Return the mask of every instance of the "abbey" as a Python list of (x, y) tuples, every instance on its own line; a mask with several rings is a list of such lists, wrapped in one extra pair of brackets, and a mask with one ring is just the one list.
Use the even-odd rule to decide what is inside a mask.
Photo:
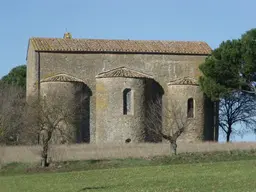
[[(93, 39), (73, 39), (70, 33), (65, 33), (63, 38), (30, 38), (28, 47), (27, 58), (27, 98), (52, 95), (62, 94), (75, 105), (79, 104), (81, 95), (86, 96), (87, 100), (80, 104), (85, 106), (87, 112), (84, 116), (84, 121), (81, 125), (79, 134), (74, 136), (74, 142), (101, 143), (115, 142), (120, 143), (131, 142), (136, 143), (153, 141), (146, 133), (145, 121), (149, 118), (147, 114), (151, 101), (157, 98), (161, 101), (161, 106), (169, 106), (171, 101), (185, 109), (184, 115), (191, 119), (192, 125), (183, 135), (180, 139), (190, 142), (203, 140), (214, 141), (219, 137), (214, 125), (214, 111), (213, 104), (201, 91), (197, 81), (200, 75), (199, 66), (211, 52), (211, 48), (204, 42), (184, 41), (115, 40)], [(163, 128), (168, 120), (163, 118)]]

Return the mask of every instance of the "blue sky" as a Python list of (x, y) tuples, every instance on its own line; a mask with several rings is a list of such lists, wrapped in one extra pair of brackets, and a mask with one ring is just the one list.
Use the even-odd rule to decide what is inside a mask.
[[(26, 53), (29, 37), (62, 37), (66, 29), (71, 32), (74, 38), (99, 38), (122, 39), (175, 40), (195, 40), (206, 41), (212, 48), (216, 48), (224, 40), (235, 38), (239, 38), (241, 34), (250, 29), (255, 27), (256, 10), (255, 12), (256, 0), (157, 0), (72, 0), (22, 0), (1, 0), (0, 13), (0, 36), (1, 40), (0, 47), (1, 62), (0, 67), (0, 78), (9, 72), (9, 70), (18, 65), (25, 64)], [(251, 136), (252, 140), (256, 140), (254, 136)]]

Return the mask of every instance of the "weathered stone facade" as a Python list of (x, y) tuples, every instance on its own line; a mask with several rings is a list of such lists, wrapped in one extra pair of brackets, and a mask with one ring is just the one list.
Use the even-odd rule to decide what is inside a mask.
[[(193, 141), (197, 139), (199, 140), (202, 139), (203, 135), (204, 127), (205, 124), (204, 119), (205, 114), (204, 107), (204, 96), (200, 90), (200, 88), (196, 82), (192, 79), (188, 79), (186, 82), (186, 79), (182, 79), (169, 83), (168, 86), (168, 95), (169, 105), (174, 104), (173, 101), (175, 101), (175, 105), (181, 106), (182, 112), (186, 118), (188, 115), (188, 103), (189, 99), (191, 99), (193, 107), (192, 106), (191, 117), (188, 117), (190, 122), (186, 131), (186, 134), (182, 135), (181, 134), (180, 140)], [(172, 106), (169, 107), (172, 108)]]
[(41, 80), (40, 87), (40, 93), (42, 100), (42, 106), (49, 115), (45, 116), (45, 117), (53, 119), (52, 122), (57, 122), (54, 118), (62, 120), (56, 125), (60, 125), (60, 129), (54, 129), (53, 140), (52, 138), (53, 143), (65, 143), (88, 142), (90, 141), (89, 130), (89, 116), (85, 115), (90, 105), (89, 100), (90, 95), (91, 95), (90, 91), (82, 81), (76, 78), (63, 74), (59, 74), (61, 75), (54, 76)]
[[(164, 50), (162, 47), (167, 47), (166, 42), (152, 42), (134, 41), (127, 40), (122, 42), (145, 46), (149, 46), (143, 50), (136, 50), (132, 48), (127, 50), (121, 49), (122, 44), (120, 43), (118, 48), (109, 49), (112, 45), (100, 40), (90, 40), (86, 41), (87, 48), (73, 48), (72, 46), (82, 45), (83, 40), (71, 39), (54, 39), (34, 38), (30, 40), (27, 57), (27, 97), (38, 96), (42, 86), (40, 83), (43, 79), (61, 74), (66, 74), (82, 80), (91, 92), (89, 100), (89, 121), (90, 142), (101, 142), (105, 141), (112, 142), (123, 142), (128, 138), (135, 142), (143, 142), (141, 131), (143, 132), (143, 102), (145, 102), (150, 94), (151, 89), (154, 93), (154, 88), (148, 89), (151, 84), (145, 81), (148, 78), (127, 76), (99, 78), (102, 73), (120, 68), (125, 68), (133, 72), (140, 74), (145, 74), (155, 82), (162, 91), (162, 95), (163, 105), (168, 105), (168, 97), (177, 94), (177, 97), (184, 95), (189, 96), (191, 91), (196, 103), (195, 106), (202, 106), (195, 109), (195, 116), (200, 122), (196, 123), (200, 128), (192, 128), (200, 131), (191, 134), (190, 140), (201, 138), (213, 140), (213, 114), (213, 109), (211, 103), (207, 105), (203, 105), (205, 99), (198, 87), (195, 91), (193, 86), (183, 86), (184, 88), (172, 90), (168, 84), (169, 82), (178, 78), (189, 77), (197, 79), (200, 74), (198, 67), (210, 53), (211, 51), (207, 44), (194, 42), (188, 43), (184, 43), (184, 47), (180, 47), (180, 42), (173, 42), (168, 44), (168, 49)], [(123, 115), (122, 91), (126, 88), (129, 88), (134, 91), (133, 105), (136, 106), (133, 116)], [(108, 48), (102, 49), (96, 49), (101, 43)], [(156, 48), (150, 50), (150, 43), (156, 45)], [(184, 96), (184, 106), (187, 103)], [(208, 113), (202, 109), (207, 108)], [(69, 49), (64, 47), (70, 45)], [(110, 42), (116, 40), (108, 40)], [(96, 44), (88, 44), (93, 42)], [(203, 135), (207, 132), (207, 136)], [(201, 130), (204, 126), (204, 131)]]
[[(128, 138), (133, 142), (144, 142), (144, 135), (145, 107), (145, 87), (146, 87), (144, 79), (124, 78), (103, 78), (101, 79), (97, 79), (96, 88), (96, 141), (99, 142), (103, 141), (106, 142), (117, 142), (124, 143)], [(131, 110), (130, 114), (124, 114), (123, 109), (123, 93), (126, 88), (130, 88), (132, 90), (131, 97), (133, 102), (131, 104)]]

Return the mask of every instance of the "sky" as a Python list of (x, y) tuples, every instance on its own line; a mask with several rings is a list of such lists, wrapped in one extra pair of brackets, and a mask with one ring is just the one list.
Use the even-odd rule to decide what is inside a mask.
[[(129, 39), (139, 40), (179, 40), (204, 41), (208, 43), (212, 49), (217, 48), (222, 41), (230, 39), (238, 38), (245, 32), (255, 27), (256, 10), (255, 12), (256, 0), (156, 0), (62, 0), (1, 0), (0, 13), (0, 49), (0, 54), (1, 58), (0, 67), (0, 78), (5, 75), (14, 67), (19, 65), (26, 64), (26, 55), (29, 37), (58, 37), (62, 38), (66, 30), (72, 33), (73, 38)], [(255, 136), (251, 135), (243, 138), (242, 140), (251, 140), (255, 141)]]

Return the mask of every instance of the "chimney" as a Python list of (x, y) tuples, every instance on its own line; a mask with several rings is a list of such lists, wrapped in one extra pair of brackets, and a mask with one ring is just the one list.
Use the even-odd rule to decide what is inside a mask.
[(67, 32), (66, 32), (63, 37), (65, 39), (72, 39), (72, 37), (71, 33)]

